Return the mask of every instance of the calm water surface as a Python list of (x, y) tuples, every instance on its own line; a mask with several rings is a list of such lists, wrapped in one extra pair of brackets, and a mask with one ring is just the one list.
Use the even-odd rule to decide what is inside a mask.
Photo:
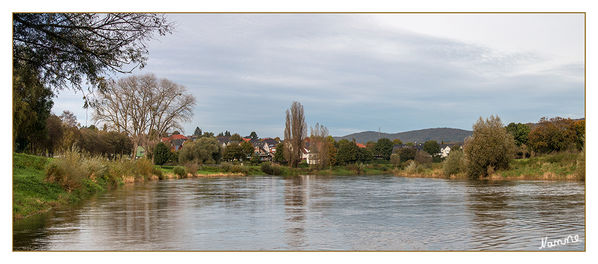
[(542, 238), (561, 239), (571, 235), (579, 235), (580, 242), (557, 247), (550, 250), (585, 250), (584, 184), (576, 182), (512, 181), (500, 182), (462, 181), (384, 176), (305, 176), (286, 178), (265, 176), (261, 177), (226, 177), (162, 181), (126, 187), (100, 195), (75, 208), (63, 209), (15, 222), (13, 229), (13, 250), (20, 250), (257, 250), (539, 250)]

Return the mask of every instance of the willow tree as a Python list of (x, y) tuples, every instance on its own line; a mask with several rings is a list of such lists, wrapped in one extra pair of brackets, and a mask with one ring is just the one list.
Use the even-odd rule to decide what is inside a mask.
[(307, 127), (305, 122), (304, 111), (303, 107), (300, 103), (295, 101), (292, 104), (290, 108), (286, 110), (286, 117), (284, 135), (284, 155), (286, 159), (291, 167), (297, 167), (302, 157), (302, 151), (305, 147), (305, 139), (307, 135)]
[(473, 134), (465, 140), (463, 149), (467, 160), (468, 175), (473, 178), (492, 174), (495, 170), (508, 168), (509, 162), (513, 159), (515, 151), (515, 142), (513, 137), (506, 129), (498, 116), (491, 116), (485, 120), (480, 117), (478, 121), (473, 125)]
[(151, 147), (159, 140), (160, 136), (165, 135), (168, 131), (176, 129), (183, 131), (181, 122), (190, 120), (192, 116), (192, 109), (195, 104), (195, 98), (187, 92), (186, 88), (166, 79), (157, 79), (152, 73), (141, 76), (132, 76), (109, 82), (106, 89), (97, 91), (98, 103), (95, 107), (94, 120), (105, 124), (110, 128), (118, 132), (124, 132), (133, 139), (133, 151), (140, 145), (145, 147), (147, 151), (151, 151)]

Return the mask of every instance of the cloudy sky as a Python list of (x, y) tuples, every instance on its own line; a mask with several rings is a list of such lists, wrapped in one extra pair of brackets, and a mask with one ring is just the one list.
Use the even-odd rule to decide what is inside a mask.
[[(185, 134), (191, 134), (196, 126), (216, 133), (226, 130), (246, 135), (255, 130), (261, 137), (283, 136), (284, 112), (294, 100), (304, 104), (307, 124), (312, 127), (317, 122), (326, 126), (332, 135), (339, 136), (366, 130), (396, 132), (435, 127), (449, 127), (469, 129), (478, 118), (496, 114), (505, 122), (534, 122), (544, 116), (558, 116), (579, 118), (584, 116), (584, 18), (582, 14), (186, 14), (168, 15), (176, 25), (175, 33), (150, 41), (148, 65), (134, 74), (152, 73), (185, 86), (197, 99), (192, 122), (185, 124)], [(56, 97), (53, 112), (58, 114), (65, 110), (74, 111), (83, 125), (86, 117), (80, 94), (64, 91)]]

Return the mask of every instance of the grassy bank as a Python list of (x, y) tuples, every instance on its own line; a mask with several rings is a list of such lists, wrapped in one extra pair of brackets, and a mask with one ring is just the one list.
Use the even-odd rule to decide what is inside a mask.
[(564, 152), (560, 153), (549, 154), (525, 159), (518, 159), (511, 161), (509, 170), (498, 171), (488, 177), (495, 180), (505, 179), (538, 180), (585, 180), (585, 159), (583, 153), (575, 153)]
[(124, 159), (111, 161), (96, 157), (90, 157), (72, 152), (66, 154), (59, 158), (48, 158), (18, 153), (13, 153), (13, 218), (18, 219), (23, 218), (46, 211), (54, 207), (63, 206), (77, 203), (93, 195), (123, 184), (160, 179), (161, 171), (157, 169), (148, 160), (139, 160), (133, 161)]
[(84, 181), (80, 187), (74, 190), (67, 191), (60, 184), (53, 182), (49, 182), (45, 180), (45, 168), (51, 159), (37, 156), (15, 153), (13, 156), (13, 218), (18, 219), (46, 211), (54, 207), (64, 205), (76, 203), (93, 194), (106, 190), (108, 187), (108, 183), (104, 181)]
[[(498, 180), (578, 180), (582, 181), (585, 180), (585, 161), (583, 153), (560, 152), (562, 153), (555, 153), (542, 155), (524, 159), (515, 159), (510, 162), (509, 169), (496, 171), (483, 179)], [(468, 178), (463, 169), (457, 173), (452, 174), (448, 176), (443, 167), (443, 163), (418, 164), (414, 163), (406, 166), (402, 169), (395, 169), (394, 174), (398, 176), (411, 177), (437, 178), (466, 179)]]

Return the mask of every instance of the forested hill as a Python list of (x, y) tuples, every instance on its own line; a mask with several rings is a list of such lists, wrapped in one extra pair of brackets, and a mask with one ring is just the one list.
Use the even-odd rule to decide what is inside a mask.
[(391, 134), (392, 133), (381, 133), (373, 131), (368, 131), (355, 133), (340, 137), (333, 137), (337, 140), (344, 139), (350, 140), (354, 139), (360, 143), (365, 143), (369, 141), (373, 141), (375, 142), (380, 138), (387, 138), (392, 140), (398, 138), (404, 143), (411, 142), (424, 142), (430, 140), (435, 140), (439, 143), (444, 142), (463, 142), (466, 137), (472, 135), (472, 131), (452, 128), (431, 128), (427, 129), (416, 130)]

